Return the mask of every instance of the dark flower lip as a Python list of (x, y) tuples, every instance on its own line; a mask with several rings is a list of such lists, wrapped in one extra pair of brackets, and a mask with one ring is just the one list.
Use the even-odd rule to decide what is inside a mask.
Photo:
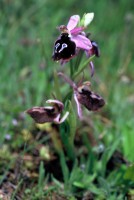
[(98, 45), (95, 41), (91, 41), (92, 45), (92, 56), (94, 54), (96, 57), (100, 57), (100, 50)]
[(53, 55), (52, 56), (53, 60), (56, 61), (61, 60), (59, 59), (67, 60), (73, 57), (76, 53), (76, 46), (74, 42), (72, 41), (71, 40), (68, 33), (62, 33), (59, 39), (55, 42)]
[(78, 101), (88, 109), (88, 110), (93, 111), (97, 111), (102, 107), (105, 105), (105, 101), (104, 100), (99, 94), (95, 93), (92, 91), (91, 90), (89, 86), (91, 85), (88, 83), (81, 85), (83, 86), (78, 87), (78, 90), (76, 91), (76, 95), (78, 99)]
[(61, 119), (61, 114), (64, 108), (64, 107), (63, 103), (58, 100), (49, 100), (45, 102), (48, 103), (49, 103), (53, 106), (39, 107), (34, 107), (30, 109), (29, 109), (25, 112), (30, 115), (36, 123), (42, 124), (48, 122), (57, 122), (55, 123), (59, 124), (65, 121), (65, 120), (68, 116), (69, 112), (66, 112), (64, 116)]
[(27, 115), (28, 114), (33, 118), (36, 123), (40, 123), (41, 124), (47, 122), (51, 122), (57, 115), (55, 112), (55, 111), (53, 107), (49, 108), (45, 107), (47, 108), (43, 107), (34, 107), (26, 111)]
[(81, 93), (78, 93), (76, 94), (79, 102), (83, 105), (90, 111), (97, 111), (102, 107), (105, 105), (105, 101), (104, 100), (101, 96), (96, 93), (93, 92), (89, 90), (90, 91), (86, 91), (85, 93), (85, 91)]

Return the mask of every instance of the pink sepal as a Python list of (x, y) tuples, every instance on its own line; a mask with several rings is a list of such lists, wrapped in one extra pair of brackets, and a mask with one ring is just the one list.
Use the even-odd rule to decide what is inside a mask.
[(75, 28), (77, 25), (80, 19), (79, 15), (74, 15), (72, 16), (71, 16), (67, 25), (67, 28), (69, 31)]

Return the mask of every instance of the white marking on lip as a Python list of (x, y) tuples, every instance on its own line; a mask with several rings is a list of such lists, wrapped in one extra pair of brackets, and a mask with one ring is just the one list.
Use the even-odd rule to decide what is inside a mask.
[(60, 45), (60, 43), (57, 43), (55, 46), (55, 51), (57, 54), (57, 49)]
[(59, 53), (62, 51), (66, 48), (67, 48), (68, 45), (65, 43), (63, 43), (61, 49), (60, 48)]

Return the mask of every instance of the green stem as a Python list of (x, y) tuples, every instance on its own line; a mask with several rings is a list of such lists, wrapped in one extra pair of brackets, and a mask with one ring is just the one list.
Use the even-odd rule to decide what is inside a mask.
[(74, 74), (74, 69), (73, 62), (74, 61), (70, 60), (70, 76), (71, 78)]
[(79, 56), (78, 55), (75, 63), (75, 70), (77, 71), (81, 62), (84, 52), (81, 50), (80, 49)]

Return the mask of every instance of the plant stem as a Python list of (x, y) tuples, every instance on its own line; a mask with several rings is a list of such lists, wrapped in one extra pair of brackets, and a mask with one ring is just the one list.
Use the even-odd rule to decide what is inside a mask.
[(89, 58), (79, 67), (79, 71), (78, 71), (74, 74), (73, 79), (75, 79), (86, 67), (89, 62), (90, 64), (90, 60), (91, 62), (92, 60), (95, 56), (94, 54), (93, 56)]

